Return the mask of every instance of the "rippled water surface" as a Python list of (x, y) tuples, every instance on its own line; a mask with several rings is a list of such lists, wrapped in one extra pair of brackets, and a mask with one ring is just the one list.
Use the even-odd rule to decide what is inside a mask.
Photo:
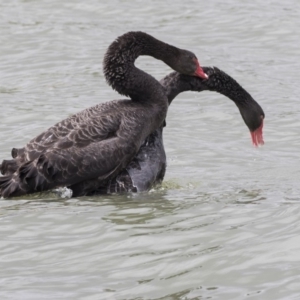
[[(195, 52), (203, 66), (217, 66), (235, 78), (261, 105), (266, 113), (265, 128), (265, 146), (257, 149), (252, 147), (249, 133), (233, 103), (221, 95), (208, 92), (183, 94), (170, 106), (164, 138), (168, 159), (168, 167), (164, 185), (148, 193), (72, 199), (64, 199), (53, 193), (29, 196), (22, 199), (0, 201), (0, 299), (256, 299), (300, 299), (300, 203), (299, 190), (300, 168), (299, 139), (300, 113), (299, 97), (300, 43), (300, 2), (294, 0), (280, 1), (192, 1), (151, 1), (91, 0), (83, 1), (1, 0), (0, 5), (0, 159), (9, 158), (11, 147), (20, 147), (33, 137), (51, 125), (73, 113), (97, 103), (120, 98), (105, 82), (102, 72), (102, 61), (105, 50), (116, 37), (129, 30), (143, 30), (164, 41)], [(151, 58), (138, 59), (137, 65), (159, 79), (171, 71), (166, 65)]]

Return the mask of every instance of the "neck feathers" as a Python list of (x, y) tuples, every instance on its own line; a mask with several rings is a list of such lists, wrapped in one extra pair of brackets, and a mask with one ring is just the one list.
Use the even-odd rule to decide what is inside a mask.
[(141, 101), (146, 101), (150, 98), (152, 102), (157, 99), (161, 101), (161, 98), (165, 96), (162, 88), (156, 79), (150, 75), (135, 67), (134, 62), (141, 55), (148, 55), (158, 59), (163, 59), (164, 48), (168, 45), (158, 40), (147, 34), (142, 32), (129, 32), (117, 38), (109, 47), (104, 58), (104, 74), (109, 85), (122, 95), (129, 96), (132, 100)]

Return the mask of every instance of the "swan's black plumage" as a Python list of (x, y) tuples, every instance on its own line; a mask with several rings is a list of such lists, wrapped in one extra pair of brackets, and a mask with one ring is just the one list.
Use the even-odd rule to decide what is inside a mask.
[(121, 100), (106, 102), (84, 110), (56, 124), (30, 141), (24, 148), (12, 150), (13, 160), (3, 161), (0, 167), (1, 171), (5, 176), (0, 177), (0, 195), (4, 197), (11, 197), (50, 189), (61, 186), (72, 186), (87, 180), (96, 180), (104, 183), (124, 169), (137, 153), (144, 140), (162, 124), (166, 116), (168, 105), (168, 100), (161, 84), (148, 74), (134, 66), (135, 59), (141, 55), (150, 55), (165, 62), (175, 70), (186, 74), (206, 77), (194, 54), (189, 51), (180, 49), (162, 42), (143, 32), (130, 32), (120, 37), (110, 45), (104, 59), (104, 73), (108, 84), (121, 94), (129, 96), (132, 100)]
[[(82, 183), (76, 186), (72, 187), (74, 196), (94, 194), (114, 193), (125, 192), (136, 192), (147, 191), (156, 184), (161, 183), (164, 177), (166, 169), (166, 156), (164, 148), (162, 135), (163, 129), (161, 125), (157, 130), (147, 137), (136, 156), (134, 158), (124, 170), (104, 184), (96, 181), (92, 182), (88, 181)], [(191, 76), (184, 75), (177, 72), (173, 72), (165, 77), (160, 82), (164, 88), (170, 104), (179, 93), (186, 91), (195, 91), (199, 92), (207, 90), (217, 92), (226, 96), (234, 102), (238, 108), (250, 132), (254, 132), (261, 127), (265, 115), (261, 107), (252, 97), (237, 81), (221, 70), (216, 68), (203, 67), (204, 72), (209, 75), (209, 79), (205, 80)]]

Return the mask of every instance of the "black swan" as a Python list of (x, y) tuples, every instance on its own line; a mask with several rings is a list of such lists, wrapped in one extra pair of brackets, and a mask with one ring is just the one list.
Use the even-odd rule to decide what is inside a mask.
[[(86, 181), (70, 187), (72, 189), (74, 198), (75, 196), (101, 194), (127, 192), (136, 192), (147, 191), (155, 185), (162, 182), (166, 169), (166, 156), (164, 148), (162, 135), (163, 129), (163, 125), (147, 137), (137, 154), (127, 167), (115, 177), (106, 182), (97, 182), (97, 180)], [(195, 91), (200, 92), (205, 90), (218, 92), (226, 96), (234, 102), (238, 108), (245, 123), (250, 130), (253, 146), (264, 145), (263, 136), (263, 123), (265, 115), (263, 110), (247, 91), (240, 86), (235, 80), (224, 72), (216, 68), (203, 67), (204, 72), (210, 77), (206, 80), (173, 72), (161, 80), (160, 82), (164, 88), (170, 105), (175, 97), (180, 93), (186, 91)]]
[(139, 55), (149, 55), (164, 62), (176, 71), (183, 74), (204, 78), (208, 77), (201, 68), (196, 57), (192, 52), (180, 49), (162, 42), (143, 32), (129, 32), (117, 38), (109, 47), (104, 58), (104, 73), (108, 84), (122, 95), (128, 96), (132, 99), (116, 100), (97, 105), (82, 111), (58, 123), (33, 139), (24, 147), (19, 149), (13, 148), (12, 153), (13, 160), (3, 161), (1, 165), (1, 173), (6, 175), (0, 178), (0, 196), (7, 198), (51, 189), (61, 186), (72, 186), (86, 180), (96, 179), (104, 182), (120, 173), (132, 160), (137, 153), (147, 136), (153, 132), (164, 122), (168, 107), (168, 99), (161, 84), (150, 75), (135, 67), (134, 63)]

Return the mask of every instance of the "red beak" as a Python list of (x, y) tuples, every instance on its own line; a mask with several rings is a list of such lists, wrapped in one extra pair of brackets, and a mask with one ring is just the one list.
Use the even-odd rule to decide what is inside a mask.
[(209, 78), (207, 74), (205, 74), (198, 61), (196, 61), (197, 67), (196, 71), (195, 71), (194, 75), (203, 79), (207, 79)]
[(251, 132), (251, 136), (253, 145), (256, 147), (260, 145), (263, 145), (264, 144), (263, 135), (263, 119), (262, 122), (261, 126), (257, 129), (255, 131)]

